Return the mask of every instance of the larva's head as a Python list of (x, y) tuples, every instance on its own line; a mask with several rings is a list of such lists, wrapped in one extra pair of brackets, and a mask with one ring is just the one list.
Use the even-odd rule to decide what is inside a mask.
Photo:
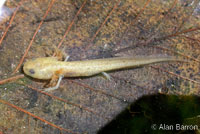
[(45, 58), (39, 58), (27, 61), (24, 65), (23, 68), (24, 73), (29, 76), (37, 79), (51, 79), (53, 75), (52, 66), (51, 66), (54, 60), (55, 62), (56, 60), (56, 58), (52, 57), (47, 57)]

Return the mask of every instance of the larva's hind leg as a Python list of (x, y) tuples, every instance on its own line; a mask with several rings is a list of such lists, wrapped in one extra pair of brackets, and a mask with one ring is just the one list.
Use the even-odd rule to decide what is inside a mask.
[(110, 80), (111, 82), (111, 77), (108, 73), (104, 72), (101, 72), (102, 75), (106, 77), (106, 79)]

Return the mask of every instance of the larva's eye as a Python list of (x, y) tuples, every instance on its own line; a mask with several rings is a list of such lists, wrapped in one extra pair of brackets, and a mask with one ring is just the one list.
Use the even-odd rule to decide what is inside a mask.
[(35, 74), (35, 73), (34, 69), (30, 69), (29, 71), (31, 74)]

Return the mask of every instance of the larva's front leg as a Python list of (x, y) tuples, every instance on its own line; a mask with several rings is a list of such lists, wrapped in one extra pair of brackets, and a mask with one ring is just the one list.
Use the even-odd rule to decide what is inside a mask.
[(63, 76), (64, 78), (64, 75), (60, 75), (57, 82), (56, 86), (43, 89), (45, 92), (46, 92), (58, 89), (60, 85), (60, 81), (61, 83)]
[[(58, 89), (60, 85), (60, 83), (64, 77), (64, 75), (60, 72), (63, 70), (60, 70), (56, 71), (60, 73), (58, 74), (54, 74), (50, 82), (50, 83), (53, 82), (58, 79), (56, 86), (47, 88), (44, 89), (45, 93), (46, 92)], [(69, 58), (69, 56), (67, 56), (64, 61), (67, 61)]]

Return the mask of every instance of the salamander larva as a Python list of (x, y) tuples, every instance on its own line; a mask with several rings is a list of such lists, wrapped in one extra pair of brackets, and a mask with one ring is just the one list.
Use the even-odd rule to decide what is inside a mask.
[[(24, 65), (23, 69), (25, 74), (34, 78), (39, 79), (45, 79), (43, 80), (52, 79), (54, 76), (60, 79), (59, 83), (63, 77), (77, 77), (90, 76), (104, 72), (128, 68), (132, 68), (141, 66), (154, 63), (172, 61), (178, 61), (178, 59), (174, 57), (135, 57), (137, 58), (131, 57), (124, 57), (108, 58), (91, 60), (79, 61), (58, 61), (56, 57), (46, 57), (42, 58), (39, 58), (32, 60), (27, 61)], [(55, 90), (51, 88), (48, 89), (50, 90), (44, 90), (46, 91)], [(59, 84), (56, 85), (59, 86)]]

